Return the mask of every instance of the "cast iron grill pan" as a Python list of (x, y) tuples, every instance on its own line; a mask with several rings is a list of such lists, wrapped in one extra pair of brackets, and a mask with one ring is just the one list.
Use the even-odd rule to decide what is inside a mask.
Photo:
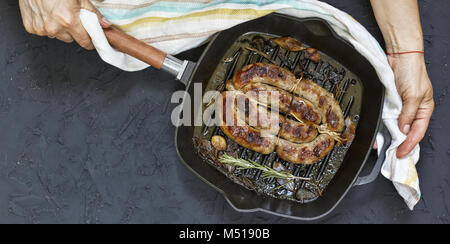
[[(281, 216), (304, 220), (313, 220), (323, 217), (333, 210), (355, 183), (370, 153), (377, 132), (379, 128), (384, 97), (384, 90), (375, 71), (368, 61), (362, 56), (348, 43), (337, 36), (326, 22), (320, 19), (299, 19), (276, 14), (271, 15), (240, 25), (216, 35), (205, 50), (194, 71), (187, 89), (189, 96), (194, 97), (194, 84), (202, 83), (203, 93), (212, 90), (223, 91), (223, 82), (231, 78), (234, 73), (246, 64), (260, 62), (270, 62), (256, 54), (243, 49), (238, 41), (254, 35), (266, 39), (278, 36), (290, 36), (307, 45), (318, 49), (322, 55), (322, 62), (315, 64), (297, 53), (287, 53), (283, 49), (266, 50), (276, 63), (298, 74), (298, 70), (304, 70), (306, 79), (311, 79), (334, 93), (338, 85), (345, 91), (339, 99), (344, 112), (358, 125), (355, 139), (349, 148), (336, 148), (324, 160), (313, 166), (296, 166), (278, 159), (274, 154), (265, 157), (246, 149), (238, 147), (240, 157), (253, 159), (268, 165), (278, 160), (299, 176), (311, 176), (320, 180), (327, 176), (329, 181), (323, 181), (322, 186), (325, 190), (322, 197), (312, 196), (300, 199), (293, 194), (282, 190), (271, 195), (260, 193), (279, 183), (262, 181), (257, 171), (236, 172), (236, 177), (244, 176), (254, 184), (263, 183), (259, 193), (254, 189), (250, 190), (243, 186), (232, 182), (223, 171), (217, 170), (216, 166), (197, 153), (198, 149), (192, 138), (209, 139), (212, 135), (221, 133), (220, 129), (191, 126), (180, 126), (176, 132), (176, 146), (182, 162), (201, 179), (223, 194), (232, 207), (239, 211), (247, 212), (262, 211)], [(297, 187), (313, 192), (312, 186), (301, 181)], [(232, 63), (225, 60), (235, 56)], [(327, 171), (340, 168), (331, 174)], [(250, 46), (254, 40), (250, 37)], [(333, 156), (342, 156), (335, 160)], [(193, 113), (192, 118), (199, 116)]]
[[(289, 70), (300, 78), (302, 73), (305, 79), (311, 79), (335, 95), (341, 106), (345, 117), (349, 116), (356, 126), (358, 122), (363, 88), (359, 79), (347, 69), (331, 58), (321, 52), (321, 61), (317, 63), (310, 61), (304, 52), (290, 52), (274, 44), (271, 40), (278, 37), (263, 33), (246, 33), (237, 39), (229, 49), (218, 66), (208, 84), (207, 91), (223, 91), (226, 81), (232, 78), (238, 70), (249, 64), (262, 62), (267, 63), (273, 63)], [(227, 139), (218, 126), (210, 127), (205, 126), (201, 129), (197, 128), (194, 137), (194, 144), (198, 144), (198, 153), (206, 160), (236, 183), (240, 184), (250, 190), (276, 198), (292, 200), (301, 203), (309, 202), (317, 199), (337, 172), (342, 163), (349, 145), (345, 146), (341, 145), (336, 146), (331, 153), (318, 163), (313, 165), (295, 165), (280, 159), (276, 153), (263, 155), (238, 145), (228, 138), (226, 143), (231, 144), (231, 154), (237, 154), (241, 159), (251, 160), (270, 167), (274, 167), (274, 163), (281, 163), (285, 169), (297, 176), (313, 179), (313, 182), (299, 181), (288, 183), (282, 180), (272, 179), (264, 180), (259, 170), (241, 170), (221, 164), (217, 159), (217, 152), (211, 153), (211, 146), (205, 146), (212, 136), (219, 135)], [(250, 49), (260, 50), (265, 56)]]

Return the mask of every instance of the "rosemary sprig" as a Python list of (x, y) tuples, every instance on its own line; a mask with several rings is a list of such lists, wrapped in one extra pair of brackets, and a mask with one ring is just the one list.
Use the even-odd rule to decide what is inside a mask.
[(311, 179), (302, 177), (295, 176), (288, 172), (279, 172), (267, 166), (262, 165), (255, 162), (251, 160), (246, 160), (232, 157), (226, 154), (223, 154), (219, 159), (220, 162), (226, 164), (234, 166), (241, 170), (252, 169), (262, 170), (262, 175), (264, 179), (268, 179), (272, 178), (283, 179), (288, 181), (299, 180), (307, 181), (311, 181)]

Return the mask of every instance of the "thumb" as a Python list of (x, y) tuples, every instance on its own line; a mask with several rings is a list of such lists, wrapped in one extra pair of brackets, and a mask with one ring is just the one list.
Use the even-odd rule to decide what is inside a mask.
[(98, 16), (98, 19), (100, 23), (103, 28), (109, 28), (111, 25), (111, 23), (104, 17), (102, 15), (94, 5), (88, 0), (81, 0), (80, 6), (81, 4), (81, 9), (85, 9), (94, 13)]
[(420, 103), (420, 99), (410, 98), (406, 98), (403, 102), (403, 106), (401, 114), (399, 118), (399, 127), (401, 131), (405, 134), (408, 134), (411, 128), (411, 126), (415, 119)]

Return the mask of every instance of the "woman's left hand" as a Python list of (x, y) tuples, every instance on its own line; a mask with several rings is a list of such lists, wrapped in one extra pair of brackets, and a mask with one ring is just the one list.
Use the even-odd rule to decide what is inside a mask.
[(424, 137), (428, 127), (434, 108), (433, 90), (431, 82), (427, 72), (423, 54), (405, 54), (403, 55), (388, 56), (389, 62), (394, 72), (396, 85), (398, 91), (403, 101), (403, 108), (399, 120), (399, 127), (402, 132), (407, 135), (407, 140), (397, 149), (397, 157), (402, 158), (408, 155), (414, 148)]

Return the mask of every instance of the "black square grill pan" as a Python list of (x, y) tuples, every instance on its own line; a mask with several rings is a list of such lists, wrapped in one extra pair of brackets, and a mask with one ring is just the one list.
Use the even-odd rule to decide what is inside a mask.
[[(276, 182), (269, 180), (263, 183), (257, 172), (238, 172), (233, 177), (224, 172), (200, 155), (194, 139), (199, 138), (207, 139), (216, 134), (221, 135), (220, 129), (212, 127), (183, 125), (177, 128), (175, 141), (177, 152), (182, 162), (202, 180), (220, 192), (235, 210), (243, 212), (261, 211), (280, 216), (303, 220), (315, 220), (325, 216), (334, 210), (352, 187), (372, 182), (379, 174), (384, 157), (378, 159), (371, 174), (365, 177), (359, 177), (372, 149), (377, 133), (381, 132), (387, 139), (382, 148), (383, 154), (390, 142), (389, 135), (381, 122), (382, 107), (384, 100), (384, 89), (372, 65), (348, 43), (337, 35), (326, 21), (317, 18), (299, 19), (275, 13), (237, 26), (217, 34), (212, 39), (198, 62), (182, 61), (145, 44), (114, 29), (105, 30), (109, 42), (119, 50), (129, 54), (155, 67), (160, 68), (173, 74), (187, 86), (185, 100), (189, 97), (194, 98), (194, 88), (201, 84), (203, 94), (212, 90), (222, 91), (225, 83), (236, 71), (251, 63), (262, 62), (273, 62), (295, 73), (304, 72), (305, 76), (332, 92), (341, 91), (337, 97), (346, 116), (350, 117), (357, 126), (356, 136), (351, 146), (344, 148), (336, 148), (324, 160), (313, 166), (294, 166), (286, 162), (282, 162), (297, 175), (319, 179), (328, 176), (322, 196), (307, 201), (297, 199), (295, 194), (284, 191), (278, 194), (264, 194), (235, 183), (229, 178), (244, 177), (258, 185), (265, 184), (275, 186)], [(242, 45), (256, 45), (267, 42), (271, 37), (293, 37), (308, 46), (316, 48), (320, 51), (323, 60), (318, 64), (310, 61), (301, 53), (293, 53), (275, 47), (270, 50), (265, 50), (271, 60), (245, 49)], [(242, 147), (239, 155), (245, 159), (259, 160), (265, 164), (271, 165), (276, 159), (276, 155), (263, 156)], [(193, 104), (191, 118), (197, 118), (195, 106), (202, 106)], [(299, 183), (298, 188), (308, 189), (308, 183)], [(330, 174), (329, 167), (337, 169)]]

